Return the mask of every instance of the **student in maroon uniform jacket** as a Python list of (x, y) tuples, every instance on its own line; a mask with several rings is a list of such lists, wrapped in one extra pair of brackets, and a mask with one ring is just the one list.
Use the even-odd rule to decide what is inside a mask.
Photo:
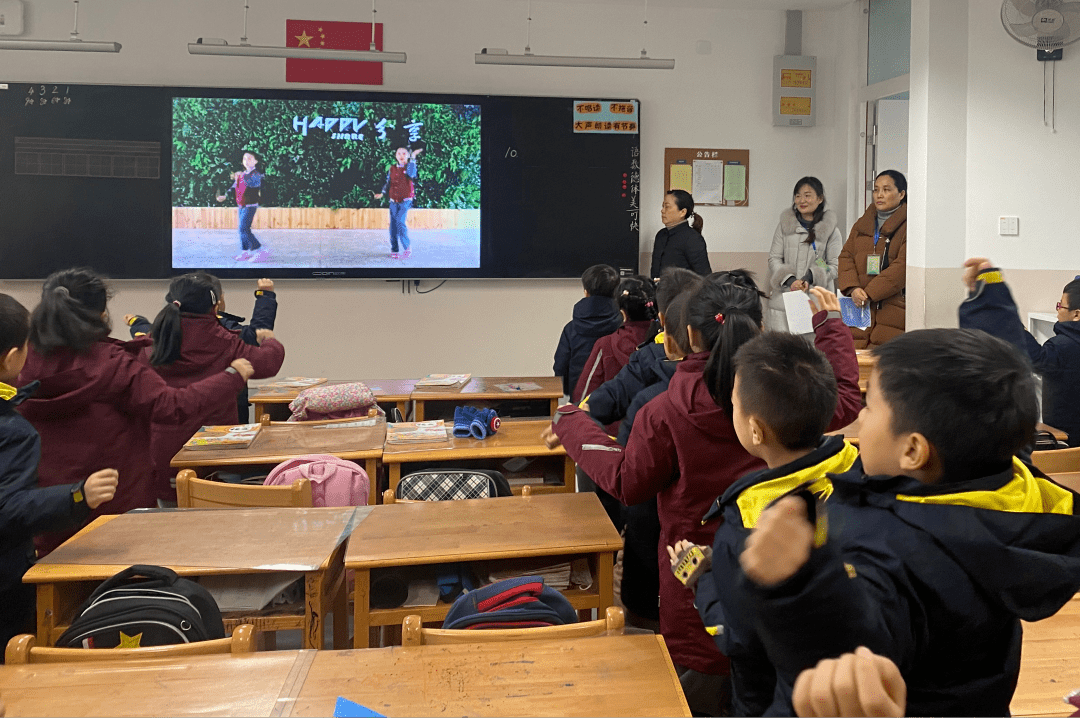
[[(666, 548), (671, 540), (693, 535), (702, 543), (712, 542), (718, 520), (701, 523), (712, 503), (736, 478), (765, 465), (742, 449), (732, 424), (733, 357), (738, 348), (761, 332), (762, 314), (760, 298), (755, 290), (730, 283), (707, 281), (691, 300), (688, 311), (691, 354), (681, 362), (666, 390), (639, 410), (626, 448), (619, 447), (586, 413), (570, 406), (561, 407), (551, 428), (572, 459), (602, 488), (629, 506), (656, 496), (662, 532), (657, 550), (660, 573), (660, 627), (694, 713), (718, 716), (729, 691), (727, 687), (728, 662), (707, 632), (693, 604), (693, 594), (670, 573)], [(814, 317), (816, 342), (833, 364), (841, 392), (832, 427), (843, 427), (856, 419), (861, 404), (857, 362), (846, 327), (836, 313), (820, 311)]]
[[(588, 397), (589, 393), (615, 377), (628, 362), (630, 356), (647, 337), (655, 317), (655, 285), (647, 278), (639, 275), (623, 279), (616, 289), (614, 300), (622, 315), (623, 325), (613, 333), (597, 340), (583, 368), (571, 397), (571, 402), (576, 404)], [(617, 422), (614, 427), (617, 431)]]
[[(106, 305), (110, 293), (104, 280), (87, 268), (57, 271), (44, 282), (41, 301), (31, 317), (30, 350), (18, 383), (41, 382), (38, 391), (18, 409), (41, 435), (40, 479), (43, 486), (77, 483), (102, 466), (114, 468), (119, 472), (119, 485), (114, 499), (97, 507), (90, 516), (122, 513), (134, 508), (156, 506), (150, 450), (150, 422), (177, 423), (203, 416), (224, 397), (232, 399), (254, 371), (248, 360), (236, 360), (228, 367), (184, 389), (172, 389), (157, 373), (138, 358), (149, 340), (125, 343), (111, 338)], [(66, 533), (40, 536), (37, 548), (45, 554), (72, 534)]]
[[(269, 329), (256, 329), (257, 345), (246, 344), (238, 334), (223, 327), (215, 313), (218, 301), (212, 276), (199, 272), (172, 279), (164, 307), (156, 317), (151, 330), (153, 347), (144, 349), (141, 356), (158, 372), (170, 387), (183, 388), (219, 373), (237, 359), (247, 359), (253, 366), (255, 380), (276, 375), (284, 360), (285, 349)], [(173, 474), (170, 464), (172, 458), (202, 425), (233, 425), (236, 420), (236, 398), (222, 395), (204, 413), (181, 422), (153, 421), (151, 435), (151, 453), (153, 458), (155, 490), (159, 499), (175, 501), (175, 492), (168, 481)]]

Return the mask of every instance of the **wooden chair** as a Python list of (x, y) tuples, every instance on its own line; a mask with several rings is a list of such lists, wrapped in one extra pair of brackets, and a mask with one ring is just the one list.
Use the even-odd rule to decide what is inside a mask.
[(557, 626), (515, 629), (473, 630), (464, 629), (456, 630), (423, 628), (419, 615), (409, 615), (402, 621), (402, 645), (406, 647), (423, 645), (480, 643), (529, 640), (560, 640), (564, 639), (596, 636), (606, 634), (621, 634), (625, 626), (624, 611), (619, 607), (612, 606), (607, 608), (605, 618), (597, 620)]
[[(383, 504), (406, 503), (419, 503), (420, 500), (398, 499), (393, 488), (389, 488), (382, 493)], [(531, 497), (531, 485), (524, 485), (520, 496), (523, 498)]]
[(177, 658), (200, 655), (223, 654), (241, 655), (255, 652), (254, 627), (248, 623), (234, 628), (231, 637), (216, 640), (130, 649), (90, 649), (37, 647), (35, 635), (28, 634), (17, 635), (10, 640), (6, 648), (5, 659), (7, 665), (26, 664), (169, 658)]
[(1075, 472), (1080, 471), (1080, 447), (1065, 449), (1033, 452), (1031, 456), (1032, 463), (1045, 474), (1053, 474)]
[(266, 486), (229, 484), (198, 479), (193, 470), (187, 469), (179, 472), (176, 479), (176, 487), (178, 508), (241, 508), (264, 507), (294, 507), (305, 508), (313, 506), (311, 483), (309, 479), (302, 479), (289, 486)]

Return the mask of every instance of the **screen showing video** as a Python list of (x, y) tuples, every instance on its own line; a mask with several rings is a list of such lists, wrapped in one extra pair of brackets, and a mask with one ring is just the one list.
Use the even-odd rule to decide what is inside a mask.
[(481, 114), (479, 105), (177, 97), (173, 99), (172, 150), (172, 267), (178, 269), (337, 268), (480, 268)]

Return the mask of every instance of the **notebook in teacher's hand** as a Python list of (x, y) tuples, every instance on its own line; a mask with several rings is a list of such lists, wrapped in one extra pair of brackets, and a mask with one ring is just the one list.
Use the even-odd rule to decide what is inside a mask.
[(417, 387), (433, 386), (444, 387), (463, 385), (469, 381), (471, 374), (429, 374), (424, 378), (417, 381), (415, 385)]
[(262, 424), (247, 424), (243, 425), (221, 426), (204, 426), (190, 439), (186, 442), (183, 448), (189, 450), (245, 449), (250, 446), (257, 436), (262, 428)]
[(847, 326), (865, 330), (869, 328), (871, 323), (870, 309), (869, 304), (863, 307), (858, 307), (852, 298), (848, 297), (839, 297), (842, 320)]

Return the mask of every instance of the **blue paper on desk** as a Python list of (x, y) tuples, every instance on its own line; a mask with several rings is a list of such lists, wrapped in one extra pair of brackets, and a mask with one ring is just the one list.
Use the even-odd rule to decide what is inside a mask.
[(842, 320), (846, 326), (862, 329), (870, 328), (871, 320), (869, 305), (859, 308), (855, 303), (853, 299), (849, 297), (839, 297)]
[(375, 717), (385, 719), (385, 716), (360, 704), (351, 701), (342, 697), (338, 697), (333, 715), (333, 717)]

